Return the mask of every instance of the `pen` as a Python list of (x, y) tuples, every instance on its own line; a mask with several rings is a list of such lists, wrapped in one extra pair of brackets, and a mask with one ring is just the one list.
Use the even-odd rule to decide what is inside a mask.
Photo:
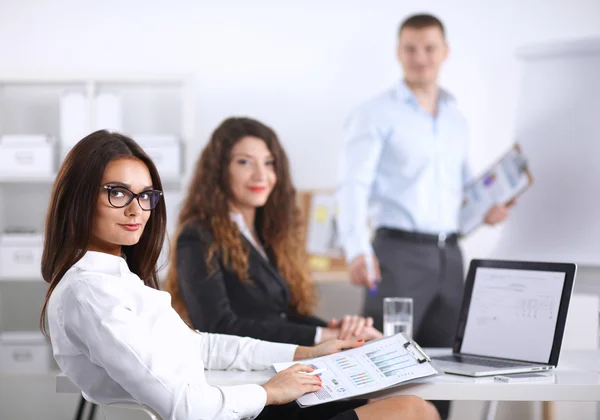
[(311, 372), (300, 372), (303, 374), (313, 376), (320, 375), (326, 371), (328, 369), (324, 368), (318, 368), (320, 369), (316, 369)]
[(373, 255), (369, 252), (365, 257), (367, 273), (369, 282), (370, 282), (369, 293), (371, 296), (375, 296), (377, 293), (377, 285), (375, 277), (375, 269), (373, 263)]

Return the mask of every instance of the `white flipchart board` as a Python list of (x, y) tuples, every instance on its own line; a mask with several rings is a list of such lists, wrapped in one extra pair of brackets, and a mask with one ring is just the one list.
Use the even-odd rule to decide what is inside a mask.
[(600, 39), (588, 39), (579, 41), (522, 49), (517, 53), (524, 66), (521, 92), (517, 112), (516, 138), (528, 159), (534, 179), (534, 185), (518, 202), (504, 228), (496, 248), (493, 252), (493, 257), (553, 261), (567, 261), (587, 265), (600, 265)]

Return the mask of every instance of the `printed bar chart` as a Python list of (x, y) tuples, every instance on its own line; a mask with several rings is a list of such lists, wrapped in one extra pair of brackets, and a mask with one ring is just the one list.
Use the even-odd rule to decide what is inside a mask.
[(342, 369), (352, 369), (357, 367), (356, 361), (352, 361), (345, 357), (343, 357), (335, 360), (336, 364)]
[(383, 375), (387, 377), (397, 375), (398, 372), (404, 369), (417, 365), (414, 359), (408, 354), (395, 350), (384, 351), (382, 350), (376, 350), (365, 354), (369, 359)]
[(350, 376), (350, 377), (352, 381), (355, 386), (361, 388), (359, 387), (365, 386), (375, 381), (374, 380), (367, 372), (363, 372), (353, 375)]

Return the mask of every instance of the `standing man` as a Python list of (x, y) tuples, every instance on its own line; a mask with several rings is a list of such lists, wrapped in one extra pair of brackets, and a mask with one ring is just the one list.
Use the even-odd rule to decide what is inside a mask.
[[(442, 22), (434, 16), (422, 14), (409, 17), (399, 27), (397, 57), (404, 71), (404, 78), (387, 91), (362, 105), (352, 114), (345, 126), (345, 141), (342, 166), (342, 179), (338, 191), (340, 237), (349, 263), (352, 283), (369, 287), (364, 304), (364, 315), (374, 318), (376, 328), (382, 329), (382, 303), (384, 296), (412, 297), (414, 301), (414, 338), (424, 347), (452, 347), (463, 293), (463, 269), (462, 256), (457, 241), (459, 214), (463, 198), (463, 188), (469, 177), (467, 168), (468, 138), (466, 121), (456, 107), (454, 97), (438, 86), (439, 70), (449, 51)], [(503, 206), (495, 206), (486, 216), (485, 223), (498, 224), (508, 216), (508, 209)], [(372, 247), (368, 218), (376, 232)]]

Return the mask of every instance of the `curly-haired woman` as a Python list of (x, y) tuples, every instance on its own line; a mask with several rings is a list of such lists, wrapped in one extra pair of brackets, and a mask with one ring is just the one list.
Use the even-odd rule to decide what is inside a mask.
[(368, 340), (381, 337), (381, 333), (372, 327), (372, 320), (348, 315), (339, 320), (324, 321), (312, 315), (316, 300), (315, 287), (308, 271), (301, 216), (296, 200), (296, 191), (292, 183), (288, 159), (274, 131), (258, 121), (247, 118), (228, 118), (216, 129), (200, 157), (178, 220), (178, 227), (166, 287), (173, 297), (173, 306), (191, 326), (202, 331), (247, 336), (265, 340), (310, 346), (334, 338), (356, 338)]

